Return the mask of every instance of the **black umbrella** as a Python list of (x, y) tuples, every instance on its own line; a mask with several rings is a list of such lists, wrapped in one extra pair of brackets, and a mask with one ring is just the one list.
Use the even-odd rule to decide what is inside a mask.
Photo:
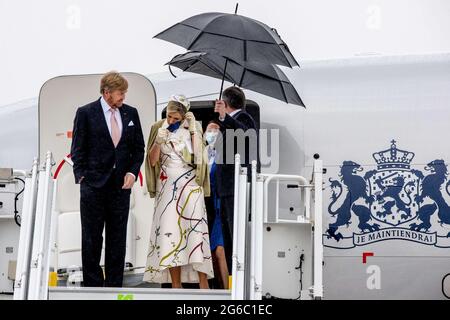
[(280, 65), (290, 67), (298, 66), (298, 63), (290, 52), (285, 42), (281, 39), (276, 30), (269, 27), (263, 23), (247, 17), (235, 14), (219, 13), (204, 13), (189, 18), (169, 28), (154, 37), (182, 46), (187, 49), (202, 52), (209, 52), (213, 49), (222, 56), (229, 58), (235, 61), (249, 61)]
[(200, 74), (228, 81), (235, 84), (240, 87), (254, 91), (277, 99), (289, 103), (304, 106), (303, 102), (294, 87), (286, 76), (278, 66), (263, 63), (251, 62), (240, 63), (216, 54), (199, 52), (187, 52), (187, 53), (175, 56), (167, 65), (176, 67), (184, 71)]

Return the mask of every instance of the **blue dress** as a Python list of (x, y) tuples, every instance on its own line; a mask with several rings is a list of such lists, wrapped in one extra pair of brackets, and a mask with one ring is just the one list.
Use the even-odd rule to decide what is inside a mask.
[(212, 252), (219, 246), (224, 246), (224, 242), (222, 230), (222, 223), (220, 209), (220, 199), (217, 194), (216, 189), (216, 177), (215, 179), (216, 164), (214, 161), (211, 166), (210, 172), (210, 176), (211, 194), (213, 200), (215, 213), (215, 217), (213, 225), (211, 232), (210, 241), (210, 246)]

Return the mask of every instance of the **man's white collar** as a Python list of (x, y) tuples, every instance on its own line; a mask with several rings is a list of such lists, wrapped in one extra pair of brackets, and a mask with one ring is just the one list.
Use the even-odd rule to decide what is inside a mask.
[(241, 111), (243, 111), (241, 109), (237, 109), (232, 112), (228, 114), (232, 117)]
[(104, 113), (108, 112), (111, 108), (104, 98), (103, 95), (100, 100), (101, 105)]

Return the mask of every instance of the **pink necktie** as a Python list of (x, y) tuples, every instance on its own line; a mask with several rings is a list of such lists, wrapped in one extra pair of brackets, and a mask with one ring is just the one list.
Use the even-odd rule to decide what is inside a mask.
[(120, 140), (121, 134), (120, 136), (120, 131), (119, 126), (117, 120), (115, 116), (115, 110), (111, 108), (110, 110), (111, 112), (111, 136), (115, 147), (117, 147), (118, 144)]

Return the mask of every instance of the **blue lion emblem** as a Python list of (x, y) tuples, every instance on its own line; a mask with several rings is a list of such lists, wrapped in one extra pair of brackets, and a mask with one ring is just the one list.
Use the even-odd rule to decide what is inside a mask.
[[(410, 196), (412, 192), (409, 187), (414, 187), (414, 182), (405, 183), (405, 179), (401, 176), (398, 176), (394, 178), (393, 177), (394, 185), (383, 185), (382, 181), (380, 178), (376, 180), (377, 184), (382, 191), (376, 198), (382, 205), (382, 210), (377, 212), (376, 215), (381, 218), (385, 218), (389, 215), (394, 214), (392, 209), (395, 205), (401, 211), (403, 212), (401, 218), (406, 219), (412, 217), (411, 212), (411, 208), (409, 207), (413, 201)], [(406, 194), (409, 201), (405, 203), (401, 197), (401, 191), (405, 191)], [(385, 198), (391, 199), (390, 201), (386, 201)]]
[[(441, 192), (444, 191), (450, 196), (449, 187), (450, 181), (446, 182), (448, 174), (447, 166), (445, 164), (444, 160), (434, 160), (425, 167), (425, 170), (432, 172), (424, 178), (421, 184), (421, 193), (415, 198), (416, 202), (420, 207), (418, 214), (418, 218), (422, 222), (419, 224), (414, 223), (410, 225), (412, 230), (420, 231), (422, 230), (427, 231), (431, 228), (430, 218), (434, 213), (438, 212), (439, 221), (438, 222), (441, 226), (444, 224), (450, 225), (450, 207), (445, 200)], [(426, 198), (433, 202), (425, 205), (424, 203)], [(449, 232), (447, 236), (450, 236)]]
[[(373, 200), (367, 193), (366, 187), (367, 183), (363, 178), (355, 173), (362, 170), (360, 165), (351, 161), (344, 161), (340, 174), (341, 181), (346, 185), (348, 191), (342, 205), (333, 212), (332, 208), (344, 191), (342, 185), (339, 181), (330, 179), (332, 191), (332, 202), (329, 204), (328, 209), (329, 213), (333, 216), (338, 216), (335, 222), (329, 225), (327, 232), (328, 236), (333, 238), (338, 241), (343, 238), (342, 234), (337, 232), (338, 228), (345, 225), (348, 227), (350, 223), (352, 211), (359, 219), (359, 223), (358, 226), (361, 231), (372, 231), (380, 229), (378, 224), (369, 224), (368, 222), (372, 219), (370, 210), (370, 206)], [(363, 199), (367, 205), (356, 204), (358, 199)], [(335, 192), (338, 188), (339, 193)]]

